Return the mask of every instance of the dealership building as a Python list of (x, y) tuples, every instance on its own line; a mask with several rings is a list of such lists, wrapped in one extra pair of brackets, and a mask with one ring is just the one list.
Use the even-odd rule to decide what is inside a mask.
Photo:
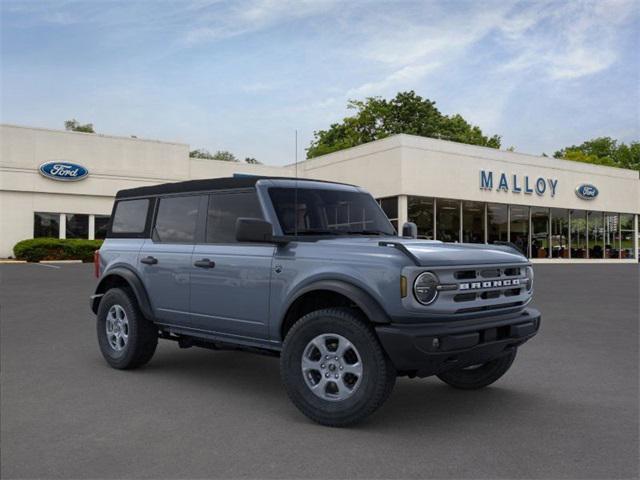
[[(365, 188), (375, 196), (395, 227), (411, 220), (417, 224), (419, 237), (447, 242), (492, 243), (496, 241), (510, 241), (534, 261), (566, 263), (585, 262), (621, 263), (638, 261), (638, 216), (640, 212), (640, 177), (637, 171), (574, 162), (408, 135), (395, 135), (384, 139), (300, 162), (296, 170), (300, 177), (356, 184)], [(244, 174), (293, 177), (296, 173), (295, 165), (269, 166), (190, 158), (188, 144), (6, 125), (0, 125), (0, 258), (11, 257), (14, 245), (20, 240), (37, 237), (103, 239), (117, 190), (161, 183)]]

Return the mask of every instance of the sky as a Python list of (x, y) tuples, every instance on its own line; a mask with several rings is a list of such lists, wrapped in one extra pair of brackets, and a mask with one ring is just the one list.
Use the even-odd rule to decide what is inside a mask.
[(302, 159), (314, 133), (351, 114), (346, 101), (372, 96), (393, 97), (399, 91), (411, 90), (434, 101), (443, 114), (460, 114), (488, 135), (501, 134), (503, 147), (530, 154), (549, 153), (597, 136), (609, 136), (627, 142), (640, 139), (640, 1), (421, 1), (417, 2), (269, 0), (229, 1), (72, 1), (0, 0), (1, 82), (0, 122), (62, 130), (67, 119), (93, 123), (98, 133), (189, 143), (192, 149), (229, 150), (239, 158), (254, 157), (266, 164), (279, 165), (293, 163), (296, 153), (294, 139), (298, 130), (298, 156)]

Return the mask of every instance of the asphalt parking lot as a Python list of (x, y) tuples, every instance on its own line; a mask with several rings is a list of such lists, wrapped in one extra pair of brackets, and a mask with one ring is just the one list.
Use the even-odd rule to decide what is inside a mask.
[(359, 427), (335, 430), (310, 423), (289, 401), (280, 383), (277, 359), (250, 354), (196, 349), (181, 350), (173, 343), (162, 343), (150, 364), (144, 370), (121, 372), (107, 367), (96, 346), (94, 321), (86, 300), (95, 283), (90, 265), (45, 266), (31, 264), (0, 266), (1, 428), (1, 478), (238, 478), (638, 478), (639, 270), (637, 265), (536, 266), (536, 305), (544, 314), (542, 333), (522, 348), (512, 370), (494, 386), (478, 392), (458, 392), (433, 378), (420, 380), (401, 379), (384, 408)]

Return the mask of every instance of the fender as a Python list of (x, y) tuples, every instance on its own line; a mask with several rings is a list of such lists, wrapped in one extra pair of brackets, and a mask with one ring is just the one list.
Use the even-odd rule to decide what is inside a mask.
[(146, 290), (139, 276), (134, 271), (127, 267), (123, 266), (116, 266), (108, 271), (100, 280), (96, 288), (95, 293), (91, 299), (91, 308), (94, 313), (97, 313), (100, 299), (106, 291), (106, 286), (116, 277), (122, 279), (126, 282), (133, 292), (140, 308), (144, 316), (148, 319), (153, 320), (154, 316)]
[(390, 323), (390, 318), (381, 306), (371, 295), (360, 288), (350, 283), (340, 280), (319, 280), (308, 285), (296, 291), (291, 297), (287, 303), (286, 308), (283, 309), (284, 314), (280, 321), (281, 326), (292, 304), (299, 298), (306, 293), (316, 290), (326, 290), (338, 293), (348, 298), (361, 309), (371, 322), (381, 324)]

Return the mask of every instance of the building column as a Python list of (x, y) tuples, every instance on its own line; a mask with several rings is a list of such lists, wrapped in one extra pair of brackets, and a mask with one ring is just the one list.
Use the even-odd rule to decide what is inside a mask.
[(399, 195), (398, 198), (398, 231), (399, 234), (402, 235), (402, 228), (404, 224), (408, 221), (408, 199), (407, 195)]
[(88, 218), (88, 239), (90, 240), (94, 240), (95, 238), (95, 215), (91, 214), (90, 214)]
[(59, 219), (59, 238), (62, 239), (66, 239), (66, 214), (62, 213), (61, 212)]

